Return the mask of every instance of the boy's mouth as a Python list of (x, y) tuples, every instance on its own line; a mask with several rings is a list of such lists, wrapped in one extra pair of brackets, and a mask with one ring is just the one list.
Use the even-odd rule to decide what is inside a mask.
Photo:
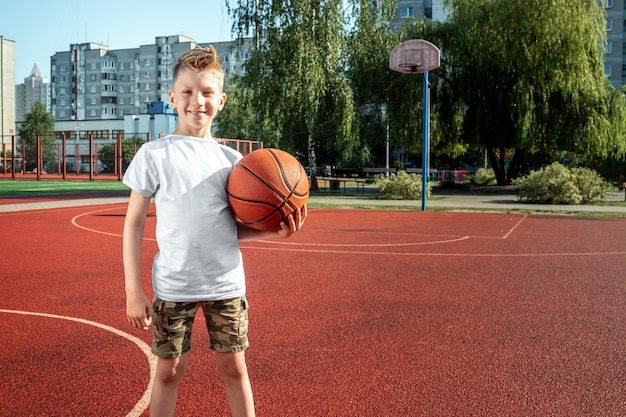
[(204, 111), (189, 111), (189, 113), (193, 115), (197, 115), (206, 114), (206, 112)]

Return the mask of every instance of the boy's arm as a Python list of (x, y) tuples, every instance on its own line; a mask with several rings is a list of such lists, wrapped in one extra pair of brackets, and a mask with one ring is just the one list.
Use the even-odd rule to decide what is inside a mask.
[(142, 288), (140, 276), (140, 262), (144, 231), (147, 214), (150, 201), (150, 197), (145, 197), (135, 191), (131, 191), (128, 207), (124, 224), (123, 239), (123, 258), (125, 278), (125, 285), (127, 305), (127, 318), (129, 323), (134, 327), (146, 329), (151, 325), (152, 309), (151, 304), (145, 295)]
[(308, 210), (306, 204), (302, 208), (295, 211), (295, 215), (293, 214), (288, 217), (287, 222), (281, 222), (279, 231), (259, 231), (246, 226), (241, 223), (237, 222), (238, 234), (239, 241), (250, 241), (277, 237), (277, 235), (284, 238), (290, 237), (294, 233), (300, 230), (304, 223), (308, 214)]

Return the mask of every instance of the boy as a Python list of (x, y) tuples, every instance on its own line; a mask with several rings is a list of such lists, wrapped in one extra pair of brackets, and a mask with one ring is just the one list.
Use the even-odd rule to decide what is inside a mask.
[[(251, 240), (277, 236), (288, 237), (300, 229), (307, 215), (306, 205), (283, 222), (278, 232), (259, 232), (234, 221), (229, 208), (226, 190), (228, 175), (242, 155), (228, 147), (220, 145), (210, 137), (212, 120), (223, 107), (227, 96), (222, 92), (224, 73), (214, 47), (192, 49), (181, 56), (175, 68), (173, 90), (168, 91), (171, 107), (177, 109), (179, 124), (172, 134), (141, 146), (125, 174), (124, 182), (131, 190), (124, 228), (123, 251), (128, 323), (137, 328), (153, 328), (153, 353), (158, 356), (156, 375), (150, 403), (150, 416), (173, 416), (176, 405), (177, 389), (187, 367), (191, 330), (195, 313), (201, 306), (205, 314), (212, 350), (216, 351), (216, 364), (224, 384), (232, 416), (254, 416), (253, 396), (246, 368), (244, 352), (247, 347), (247, 301), (245, 297), (245, 279), (238, 240)], [(152, 282), (155, 298), (151, 304), (143, 291), (140, 280), (140, 258), (145, 222), (151, 198), (155, 200), (157, 220), (156, 235), (159, 249), (152, 266)]]

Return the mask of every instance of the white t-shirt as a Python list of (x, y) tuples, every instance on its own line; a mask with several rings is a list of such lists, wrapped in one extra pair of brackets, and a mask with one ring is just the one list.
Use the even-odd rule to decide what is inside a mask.
[(154, 197), (156, 209), (156, 235), (159, 251), (155, 256), (152, 271), (152, 282), (155, 295), (167, 301), (193, 301), (218, 300), (238, 297), (245, 294), (245, 277), (236, 226), (231, 216), (226, 189), (229, 174), (242, 155), (238, 152), (213, 140), (177, 135), (170, 135), (142, 145), (126, 171), (123, 182), (133, 190), (147, 197)]

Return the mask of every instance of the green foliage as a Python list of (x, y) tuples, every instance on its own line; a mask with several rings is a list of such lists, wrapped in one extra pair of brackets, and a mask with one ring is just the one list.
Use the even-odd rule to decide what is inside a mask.
[(390, 29), (398, 2), (393, 0), (306, 0), (254, 2), (241, 0), (227, 2), (236, 38), (255, 36), (254, 42), (241, 48), (252, 52), (244, 76), (231, 86), (227, 107), (217, 120), (218, 136), (246, 139), (257, 139), (299, 155), (308, 155), (309, 166), (328, 165), (348, 167), (380, 166), (384, 161), (387, 136), (392, 149), (400, 149), (411, 158), (421, 154), (423, 76), (396, 73), (388, 68), (389, 51), (405, 39), (426, 39), (441, 48), (441, 67), (430, 72), (432, 120), (431, 129), (431, 151), (435, 162), (441, 154), (455, 159), (472, 149), (484, 149), (500, 185), (507, 184), (521, 173), (531, 155), (559, 155), (564, 152), (592, 155), (599, 159), (618, 158), (626, 154), (626, 96), (612, 86), (604, 73), (605, 13), (596, 0), (514, 0), (446, 0), (452, 13), (446, 22), (408, 19), (403, 30)]
[(605, 181), (594, 171), (587, 168), (568, 168), (556, 162), (537, 171), (533, 171), (528, 175), (514, 180), (513, 184), (517, 187), (519, 194), (518, 198), (522, 201), (536, 203), (567, 204), (584, 204), (597, 199), (604, 199), (611, 188), (610, 184)]
[[(417, 98), (420, 94), (421, 88), (412, 89), (407, 86), (396, 83), (400, 75), (388, 69), (389, 53), (400, 41), (400, 31), (390, 29), (390, 23), (397, 8), (397, 1), (385, 0), (374, 2), (366, 0), (354, 0), (348, 12), (353, 18), (354, 25), (347, 35), (346, 46), (346, 61), (345, 76), (353, 92), (355, 107), (354, 121), (356, 136), (352, 141), (354, 149), (361, 150), (352, 153), (358, 155), (358, 166), (379, 166), (387, 162), (383, 159), (386, 154), (386, 140), (388, 134), (392, 146), (400, 146), (405, 138), (399, 129), (400, 123), (397, 117), (399, 114), (395, 109), (401, 100), (408, 101), (421, 110), (420, 100), (412, 101), (406, 95)], [(403, 95), (397, 92), (404, 88)], [(376, 11), (371, 7), (376, 3)], [(402, 129), (409, 126), (402, 124)]]
[(234, 76), (224, 88), (228, 98), (226, 104), (215, 120), (215, 138), (240, 139), (256, 141), (261, 140), (265, 147), (271, 147), (289, 149), (293, 154), (300, 155), (299, 151), (286, 147), (289, 146), (281, 140), (281, 133), (274, 120), (263, 113), (268, 110), (256, 105), (258, 99), (254, 90), (246, 86), (241, 78)]
[[(333, 166), (340, 159), (350, 160), (361, 148), (352, 143), (353, 135), (354, 106), (351, 88), (347, 85), (344, 74), (345, 17), (343, 13), (343, 2), (339, 0), (297, 0), (289, 2), (259, 2), (252, 8), (248, 0), (240, 0), (227, 5), (234, 24), (234, 31), (237, 37), (247, 37), (253, 32), (258, 39), (247, 62), (245, 75), (241, 78), (238, 91), (244, 88), (249, 90), (246, 97), (249, 104), (241, 104), (240, 109), (252, 109), (262, 122), (257, 119), (247, 132), (256, 132), (260, 126), (264, 134), (270, 132), (270, 140), (276, 140), (276, 146), (294, 153), (308, 156), (308, 165), (313, 168), (317, 166), (316, 159), (318, 154), (324, 152), (334, 154)], [(250, 123), (250, 118), (243, 117), (246, 123)], [(321, 162), (328, 162), (329, 158), (323, 158)]]
[[(391, 174), (388, 178), (380, 177), (378, 181), (378, 185), (382, 196), (385, 198), (401, 197), (403, 199), (422, 199), (422, 176), (419, 174), (410, 174), (405, 171), (401, 171)], [(427, 188), (427, 196), (431, 195), (432, 188), (429, 182)]]
[(575, 184), (582, 198), (582, 203), (586, 203), (595, 200), (601, 200), (606, 198), (609, 191), (613, 188), (611, 184), (607, 182), (596, 172), (590, 169), (583, 167), (579, 167), (577, 168), (572, 168), (571, 170)]
[[(130, 137), (122, 139), (122, 161), (123, 169), (125, 169), (132, 160), (137, 150), (143, 145), (144, 141), (143, 139), (136, 137)], [(107, 163), (112, 164), (115, 156), (115, 145), (111, 144), (103, 144), (98, 148), (99, 159)]]
[(43, 153), (42, 157), (44, 162), (56, 161), (57, 148), (54, 133), (55, 122), (52, 114), (46, 111), (45, 106), (39, 99), (32, 106), (30, 112), (26, 115), (25, 120), (20, 126), (19, 131), (20, 143), (25, 144), (26, 154), (27, 169), (34, 169), (37, 152), (37, 138), (39, 135)]
[(479, 168), (474, 174), (468, 176), (467, 179), (470, 184), (477, 185), (485, 186), (490, 185), (496, 185), (497, 182), (494, 170), (491, 168), (487, 169), (483, 168)]
[[(626, 109), (624, 97), (610, 83), (603, 71), (606, 32), (604, 11), (595, 0), (555, 0), (548, 2), (533, 0), (450, 0), (453, 11), (448, 21), (430, 31), (427, 27), (416, 25), (410, 37), (429, 36), (445, 53), (441, 68), (431, 73), (437, 81), (433, 83), (434, 123), (449, 141), (481, 146), (487, 149), (489, 160), (495, 171), (499, 184), (504, 185), (519, 174), (526, 155), (536, 153), (552, 154), (567, 151), (606, 156), (626, 153), (626, 143), (622, 139)], [(506, 160), (506, 153), (513, 155), (511, 161)]]

